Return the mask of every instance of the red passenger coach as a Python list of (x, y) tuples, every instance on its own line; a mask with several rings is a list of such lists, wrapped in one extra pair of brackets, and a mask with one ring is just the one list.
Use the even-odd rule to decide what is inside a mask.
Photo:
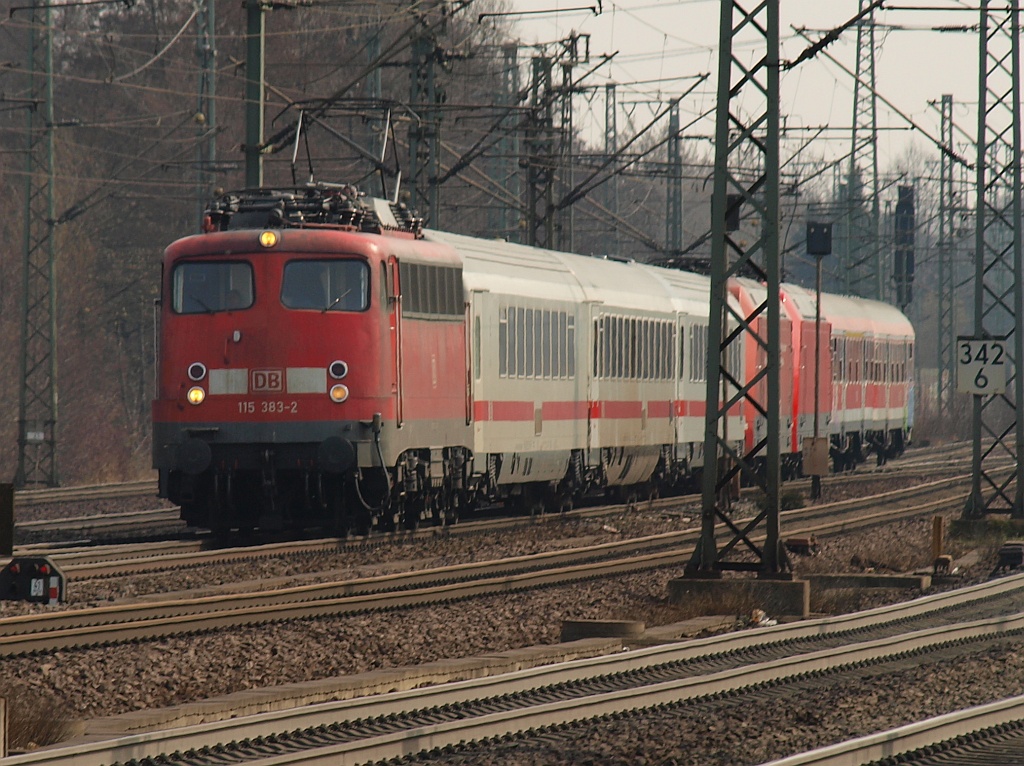
[[(342, 532), (449, 522), (483, 505), (502, 502), (522, 510), (565, 507), (590, 494), (628, 496), (693, 488), (704, 466), (705, 410), (709, 349), (710, 282), (707, 277), (619, 258), (583, 256), (429, 230), (402, 206), (365, 198), (351, 187), (320, 184), (301, 189), (251, 190), (224, 195), (210, 207), (203, 233), (176, 241), (166, 251), (163, 264), (158, 389), (153, 406), (154, 466), (159, 470), (160, 494), (179, 504), (187, 523), (216, 530), (326, 527)], [(822, 297), (820, 397), (812, 397), (815, 296), (787, 285), (781, 293), (782, 451), (785, 475), (800, 474), (802, 436), (810, 436), (815, 410), (830, 437), (837, 468), (849, 467), (872, 450), (886, 457), (903, 449), (911, 427), (913, 330), (901, 312), (882, 304), (835, 296)], [(763, 439), (766, 419), (755, 408), (735, 406), (721, 429), (735, 450)], [(751, 342), (734, 348), (728, 367), (746, 382), (763, 373), (767, 356)], [(737, 317), (766, 300), (766, 287), (741, 278), (729, 290)]]
[[(796, 285), (784, 284), (782, 288), (782, 309), (791, 322), (794, 357), (792, 368), (793, 390), (787, 465), (791, 470), (796, 468), (792, 458), (801, 452), (804, 438), (814, 437), (815, 411), (818, 415), (818, 436), (829, 436), (833, 414), (831, 323), (826, 315), (818, 316), (815, 292)], [(817, 400), (815, 396), (815, 373), (817, 367)]]
[(898, 309), (882, 302), (827, 294), (822, 296), (822, 314), (831, 326), (830, 351), (832, 367), (833, 412), (830, 418), (829, 431), (834, 469), (838, 471), (852, 468), (873, 452), (879, 464), (903, 452), (912, 431), (914, 407), (914, 330), (910, 322)]

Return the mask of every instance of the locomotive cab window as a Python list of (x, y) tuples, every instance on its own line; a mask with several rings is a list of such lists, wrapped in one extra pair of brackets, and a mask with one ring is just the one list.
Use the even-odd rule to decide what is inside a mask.
[(252, 266), (246, 262), (203, 262), (181, 262), (173, 270), (171, 304), (174, 312), (180, 314), (199, 314), (243, 310), (252, 306), (254, 299)]
[(287, 308), (325, 311), (363, 311), (369, 307), (369, 267), (364, 261), (352, 259), (331, 260), (318, 259), (314, 260), (293, 260), (285, 264), (281, 293), (281, 302)]

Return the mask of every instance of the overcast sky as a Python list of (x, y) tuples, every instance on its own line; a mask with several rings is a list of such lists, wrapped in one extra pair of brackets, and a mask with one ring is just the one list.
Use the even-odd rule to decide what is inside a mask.
[[(599, 0), (512, 0), (516, 11), (551, 10), (558, 12), (516, 17), (516, 26), (523, 44), (554, 42), (575, 31), (590, 34), (591, 62), (596, 63), (603, 54), (616, 54), (587, 81), (593, 85), (617, 82), (618, 102), (623, 109), (632, 109), (638, 127), (647, 121), (658, 107), (649, 103), (676, 96), (690, 86), (698, 73), (712, 73), (708, 81), (682, 102), (683, 113), (694, 116), (713, 107), (721, 0), (604, 0), (601, 13), (570, 9), (595, 5)], [(947, 8), (951, 10), (877, 10), (877, 91), (937, 140), (940, 134), (937, 104), (943, 94), (952, 94), (956, 106), (953, 120), (972, 138), (976, 130), (978, 33), (941, 31), (936, 28), (977, 25), (980, 13), (955, 8), (977, 7), (977, 0), (904, 0), (888, 4), (905, 8), (912, 5)], [(823, 54), (783, 75), (781, 102), (783, 118), (789, 126), (829, 126), (848, 129), (852, 120), (853, 78)], [(858, 0), (781, 0), (782, 59), (794, 59), (810, 44), (793, 29), (806, 28), (813, 39), (858, 14)], [(878, 102), (879, 151), (883, 166), (906, 151), (911, 141), (930, 157), (935, 151), (927, 138), (906, 129), (908, 123), (889, 107)], [(826, 51), (853, 72), (855, 63), (856, 29), (849, 30)], [(849, 134), (835, 130), (820, 150), (822, 155), (841, 155), (849, 150)], [(602, 92), (592, 98), (590, 120), (603, 131), (604, 109)], [(711, 124), (691, 128), (694, 134), (708, 134)], [(586, 115), (586, 98), (576, 106)], [(969, 138), (961, 133), (956, 141), (967, 144)]]

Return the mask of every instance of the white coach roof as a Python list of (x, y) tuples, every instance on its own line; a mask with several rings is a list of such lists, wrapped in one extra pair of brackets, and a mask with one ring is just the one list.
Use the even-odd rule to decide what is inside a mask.
[(427, 229), (424, 233), (425, 240), (447, 244), (454, 248), (463, 259), (463, 277), (467, 290), (485, 290), (498, 294), (510, 294), (557, 300), (590, 301), (616, 308), (667, 313), (708, 314), (708, 279), (696, 275), (657, 268), (634, 262), (576, 255), (540, 249), (498, 240), (487, 240)]

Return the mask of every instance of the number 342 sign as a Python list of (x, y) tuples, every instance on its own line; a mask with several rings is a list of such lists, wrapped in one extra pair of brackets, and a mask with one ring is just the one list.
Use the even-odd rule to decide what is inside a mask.
[(1005, 339), (982, 339), (962, 336), (957, 338), (957, 392), (984, 395), (1005, 393), (1008, 362)]

